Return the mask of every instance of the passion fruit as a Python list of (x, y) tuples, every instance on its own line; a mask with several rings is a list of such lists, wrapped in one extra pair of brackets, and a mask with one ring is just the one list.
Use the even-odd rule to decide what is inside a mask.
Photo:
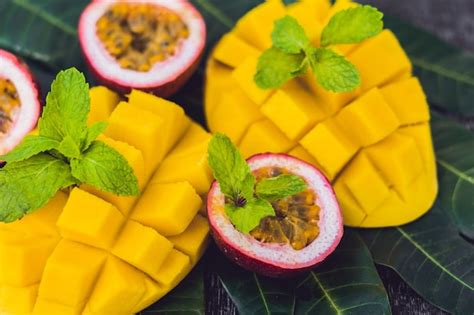
[(81, 15), (79, 23), (79, 38), (82, 51), (91, 70), (102, 83), (121, 92), (127, 92), (134, 88), (149, 91), (163, 97), (169, 96), (177, 91), (189, 78), (197, 67), (205, 45), (206, 37), (206, 29), (204, 21), (200, 14), (188, 1), (180, 0), (173, 1), (165, 0), (97, 0), (90, 3), (85, 9)]
[(5, 154), (13, 149), (35, 126), (40, 114), (40, 106), (38, 89), (34, 79), (26, 64), (25, 64), (12, 54), (4, 50), (0, 50), (0, 155)]
[(264, 178), (275, 177), (282, 174), (292, 174), (301, 177), (307, 184), (306, 190), (290, 197), (272, 202), (276, 215), (263, 218), (258, 226), (248, 234), (241, 233), (232, 224), (224, 210), (225, 198), (221, 191), (218, 181), (214, 182), (208, 195), (207, 204), (208, 216), (213, 236), (221, 250), (233, 261), (244, 268), (271, 277), (286, 277), (298, 274), (317, 265), (333, 252), (341, 240), (343, 233), (343, 225), (341, 211), (333, 190), (329, 182), (323, 174), (313, 166), (294, 157), (284, 154), (272, 154), (268, 153), (253, 156), (247, 160), (250, 167), (258, 182)]

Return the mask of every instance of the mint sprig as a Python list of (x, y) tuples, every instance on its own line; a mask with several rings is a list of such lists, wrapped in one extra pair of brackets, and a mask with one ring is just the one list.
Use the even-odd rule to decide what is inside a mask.
[(275, 211), (270, 202), (293, 195), (305, 190), (307, 186), (303, 179), (294, 175), (282, 175), (272, 178), (264, 179), (257, 183), (255, 177), (252, 173), (247, 163), (243, 158), (237, 148), (227, 136), (223, 134), (218, 133), (213, 136), (208, 147), (208, 161), (215, 177), (219, 184), (221, 191), (226, 198), (225, 211), (230, 220), (236, 228), (238, 230), (244, 233), (248, 233), (260, 224), (261, 219), (268, 216), (275, 216)]
[(321, 47), (313, 47), (300, 24), (292, 16), (286, 16), (276, 21), (272, 34), (272, 47), (263, 52), (258, 61), (257, 70), (254, 76), (254, 80), (259, 87), (263, 89), (279, 88), (289, 80), (305, 73), (309, 65), (319, 84), (325, 89), (332, 92), (349, 92), (360, 86), (360, 75), (357, 69), (343, 56), (326, 47), (337, 44), (354, 44), (379, 34), (383, 28), (382, 13), (375, 8), (366, 5), (340, 11), (333, 16), (322, 32), (321, 39)]
[(48, 94), (44, 110), (39, 122), (39, 136), (28, 136), (13, 150), (6, 155), (0, 156), (0, 160), (7, 161), (6, 166), (0, 170), (0, 221), (7, 222), (12, 222), (44, 206), (59, 190), (84, 183), (92, 185), (99, 189), (119, 195), (128, 196), (139, 194), (138, 181), (132, 169), (124, 157), (114, 149), (96, 139), (105, 129), (107, 125), (103, 122), (87, 127), (87, 117), (90, 110), (89, 87), (83, 75), (75, 68), (59, 72), (52, 84), (51, 90)]

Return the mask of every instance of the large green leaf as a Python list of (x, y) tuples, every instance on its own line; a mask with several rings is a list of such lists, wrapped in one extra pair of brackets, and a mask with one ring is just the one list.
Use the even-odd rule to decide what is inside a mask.
[(465, 115), (474, 115), (474, 107), (472, 103), (474, 96), (474, 55), (461, 52), (457, 49), (445, 43), (436, 37), (424, 31), (403, 22), (390, 16), (385, 16), (384, 20), (386, 27), (394, 31), (410, 58), (414, 66), (415, 73), (420, 79), (430, 101), (448, 111)]
[(137, 315), (164, 315), (171, 314), (173, 315), (184, 314), (205, 315), (204, 292), (203, 269), (202, 263), (188, 275), (186, 279), (160, 301), (141, 312)]
[(474, 253), (472, 245), (460, 236), (457, 228), (452, 222), (449, 215), (437, 203), (429, 213), (417, 221), (408, 225), (389, 229), (377, 229), (360, 231), (376, 262), (390, 267), (397, 271), (408, 284), (427, 300), (443, 309), (456, 314), (471, 314), (474, 309)]
[(450, 210), (459, 229), (465, 236), (474, 239), (474, 134), (457, 123), (439, 115), (434, 114), (432, 121), (432, 129), (437, 158), (440, 189), (439, 196), (444, 208)]
[(62, 0), (1, 0), (0, 5), (0, 47), (40, 62), (56, 70), (72, 66), (78, 66), (83, 64), (77, 39), (77, 21), (82, 10), (89, 1), (83, 0), (66, 1)]
[(236, 304), (240, 314), (339, 314), (390, 314), (390, 308), (388, 298), (383, 285), (374, 266), (373, 261), (367, 248), (355, 231), (347, 230), (341, 243), (336, 250), (323, 264), (307, 273), (302, 277), (293, 281), (272, 279), (260, 276), (252, 272), (246, 271), (219, 256), (215, 261), (218, 274), (226, 290)]

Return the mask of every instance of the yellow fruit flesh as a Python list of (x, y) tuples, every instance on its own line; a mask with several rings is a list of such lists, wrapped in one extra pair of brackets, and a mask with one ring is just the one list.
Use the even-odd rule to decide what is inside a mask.
[(110, 6), (106, 12), (99, 18), (96, 24), (97, 31), (97, 35), (110, 55), (114, 57), (122, 68), (145, 72), (149, 71), (156, 63), (161, 62), (175, 55), (182, 41), (189, 37), (189, 31), (187, 26), (181, 19), (179, 15), (166, 8), (157, 5), (142, 3), (118, 3)]
[[(221, 53), (231, 51), (241, 41), (259, 50), (269, 47), (269, 30), (264, 28), (255, 35), (251, 32), (245, 33), (241, 30), (249, 29), (263, 17), (266, 25), (270, 25), (282, 15), (282, 1), (275, 0), (266, 2), (244, 16), (227, 36), (232, 36), (232, 41), (224, 40), (218, 43), (219, 54), (214, 54), (209, 58), (206, 75), (205, 110), (210, 130), (228, 132), (238, 144), (244, 156), (265, 152), (287, 152), (319, 167), (333, 183), (343, 210), (345, 224), (350, 226), (371, 227), (393, 226), (407, 223), (417, 218), (427, 211), (434, 200), (437, 191), (435, 162), (429, 127), (429, 111), (425, 96), (417, 78), (411, 76), (412, 66), (399, 42), (390, 30), (385, 30), (375, 37), (356, 45), (338, 45), (332, 48), (345, 56), (360, 70), (362, 85), (353, 92), (336, 94), (326, 91), (319, 86), (311, 73), (291, 81), (282, 88), (275, 90), (261, 90), (254, 84), (253, 77), (256, 70), (256, 60), (254, 55), (228, 62)], [(310, 35), (314, 34), (313, 43), (318, 44), (321, 29), (336, 12), (358, 5), (350, 0), (338, 0), (331, 8), (324, 0), (303, 0), (286, 7), (286, 13), (296, 17)], [(228, 95), (239, 95), (237, 103), (243, 110), (235, 121), (232, 107), (236, 107)], [(311, 7), (319, 6), (323, 14), (316, 19)], [(309, 18), (322, 23), (308, 23)], [(256, 51), (247, 47), (245, 51)]]
[(0, 139), (8, 132), (15, 122), (20, 112), (21, 105), (18, 93), (16, 88), (14, 84), (8, 79), (4, 79), (0, 77)]
[[(120, 197), (108, 194), (86, 185), (74, 189), (68, 194), (60, 192), (46, 206), (21, 220), (10, 224), (0, 224), (0, 314), (19, 315), (86, 315), (128, 315), (137, 313), (162, 297), (179, 283), (199, 260), (209, 242), (209, 227), (207, 219), (198, 214), (201, 208), (202, 200), (196, 191), (205, 192), (211, 184), (212, 178), (204, 160), (210, 135), (195, 123), (190, 123), (189, 119), (177, 105), (155, 97), (132, 91), (130, 103), (115, 104), (110, 116), (108, 136), (101, 135), (99, 140), (105, 142), (123, 154), (136, 173), (143, 194), (138, 197)], [(93, 106), (91, 110), (91, 116), (103, 118), (103, 113), (110, 111), (110, 104), (118, 99), (115, 94), (104, 88), (96, 88), (91, 94)], [(135, 110), (149, 118), (144, 129), (137, 131), (143, 125), (137, 122)], [(151, 160), (162, 155), (165, 159), (157, 173), (158, 162)], [(166, 183), (151, 184), (151, 178), (158, 183), (162, 180), (159, 173), (163, 174)], [(176, 176), (175, 165), (184, 165)], [(164, 194), (167, 198), (153, 198), (158, 194)], [(134, 140), (130, 132), (140, 137)], [(180, 177), (174, 181), (171, 175)]]

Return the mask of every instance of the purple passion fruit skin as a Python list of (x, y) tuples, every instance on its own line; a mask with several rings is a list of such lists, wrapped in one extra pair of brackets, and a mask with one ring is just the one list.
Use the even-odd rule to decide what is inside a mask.
[(248, 234), (244, 234), (236, 230), (225, 213), (224, 208), (225, 198), (221, 192), (218, 183), (214, 182), (208, 195), (207, 205), (212, 234), (218, 246), (228, 258), (244, 268), (266, 276), (275, 277), (290, 277), (312, 268), (322, 262), (326, 257), (332, 253), (339, 243), (343, 234), (343, 228), (341, 212), (333, 190), (325, 176), (313, 166), (303, 161), (285, 154), (274, 154), (268, 153), (254, 156), (247, 160), (251, 169), (256, 176), (257, 181), (267, 177), (273, 177), (284, 173), (293, 174), (301, 177), (308, 183), (308, 188), (301, 193), (272, 203), (276, 213), (275, 217), (267, 217), (261, 220), (260, 225)]

